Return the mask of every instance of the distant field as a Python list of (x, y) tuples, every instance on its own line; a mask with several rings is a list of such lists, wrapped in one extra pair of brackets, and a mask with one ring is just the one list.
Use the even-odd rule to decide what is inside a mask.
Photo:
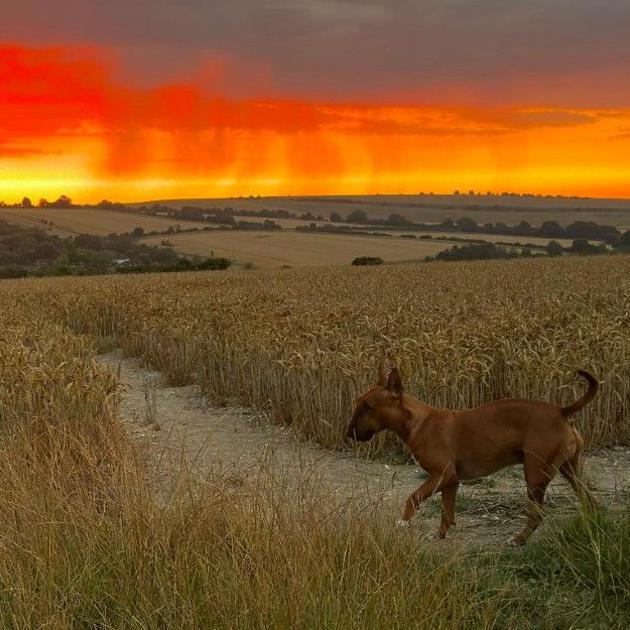
[(453, 195), (373, 195), (346, 197), (284, 197), (162, 200), (161, 203), (177, 206), (190, 205), (225, 207), (248, 210), (273, 209), (283, 209), (298, 213), (312, 212), (327, 217), (333, 210), (344, 216), (356, 209), (365, 210), (369, 217), (384, 218), (394, 211), (412, 220), (430, 223), (440, 222), (449, 217), (454, 219), (468, 214), (480, 223), (501, 221), (510, 224), (526, 220), (533, 224), (539, 224), (547, 220), (555, 220), (565, 226), (577, 220), (593, 221), (625, 228), (630, 228), (630, 200), (606, 199), (548, 198)]
[[(128, 232), (137, 227), (141, 227), (146, 231), (165, 231), (171, 226), (180, 226), (184, 228), (197, 228), (201, 229), (205, 226), (214, 227), (212, 224), (185, 220), (176, 220), (168, 217), (152, 216), (126, 212), (81, 207), (68, 209), (44, 209), (0, 208), (0, 217), (26, 227), (40, 227), (63, 236), (79, 233), (89, 233), (101, 235), (106, 235), (114, 232), (119, 233)], [(310, 225), (313, 221), (297, 219), (272, 219), (286, 229), (292, 229), (297, 226)], [(263, 222), (265, 217), (236, 217), (236, 220)], [(52, 221), (54, 225), (47, 225), (42, 221)], [(325, 222), (316, 221), (319, 226)]]
[[(422, 235), (430, 235), (434, 240), (438, 237), (452, 237), (483, 241), (495, 243), (499, 242), (506, 243), (528, 243), (542, 247), (545, 247), (551, 240), (555, 240), (564, 246), (569, 246), (573, 243), (571, 239), (551, 239), (539, 237), (525, 236), (517, 236), (477, 233), (455, 232), (410, 232), (418, 237)], [(396, 232), (388, 232), (398, 237), (402, 234), (411, 234), (409, 232), (394, 231)]]
[[(0, 208), (0, 218), (28, 227), (39, 227), (61, 236), (89, 233), (99, 235), (128, 232), (140, 226), (147, 232), (154, 231), (164, 232), (171, 227), (200, 230), (199, 234), (187, 233), (168, 237), (177, 251), (186, 254), (206, 255), (212, 250), (217, 255), (230, 257), (241, 262), (251, 262), (262, 267), (295, 266), (316, 266), (330, 264), (346, 264), (356, 256), (377, 255), (388, 261), (412, 260), (435, 254), (450, 246), (450, 242), (399, 238), (405, 231), (391, 231), (392, 237), (379, 237), (327, 234), (294, 233), (295, 227), (312, 224), (332, 225), (328, 222), (311, 221), (300, 219), (272, 219), (284, 228), (283, 233), (257, 232), (230, 232), (226, 230), (202, 232), (203, 227), (217, 227), (213, 224), (116, 211), (90, 208), (45, 209)], [(543, 247), (549, 242), (545, 238), (467, 233), (412, 232), (418, 237), (426, 233), (433, 237), (446, 236), (495, 242), (526, 242)], [(320, 208), (303, 208), (299, 206), (295, 211), (330, 214)], [(246, 221), (263, 222), (263, 217), (236, 217)], [(260, 207), (278, 207), (260, 200), (245, 200), (258, 203)], [(160, 244), (164, 236), (146, 239), (151, 243)], [(558, 239), (562, 245), (570, 245), (570, 240)], [(463, 213), (451, 212), (449, 216), (458, 217)], [(380, 231), (379, 226), (373, 226), (366, 229)], [(481, 217), (473, 215), (482, 223)], [(389, 212), (400, 210), (390, 208)]]
[[(285, 265), (299, 267), (335, 265), (349, 265), (354, 258), (361, 256), (378, 256), (387, 261), (415, 260), (434, 255), (448, 247), (453, 243), (393, 237), (379, 237), (325, 234), (313, 234), (290, 231), (278, 232), (244, 231), (225, 231), (189, 233), (168, 236), (168, 240), (179, 253), (203, 256), (215, 255), (229, 258), (241, 263), (251, 262), (260, 267), (271, 268)], [(148, 237), (143, 242), (159, 244), (165, 237)]]
[[(28, 227), (40, 227), (63, 236), (81, 233), (87, 233), (99, 235), (129, 232), (137, 227), (141, 227), (146, 231), (165, 231), (171, 226), (179, 225), (183, 227), (201, 227), (201, 223), (186, 221), (178, 221), (165, 217), (156, 217), (116, 211), (85, 208), (59, 209), (36, 209), (0, 208), (0, 218)], [(43, 224), (43, 221), (52, 221), (52, 225)]]
[[(351, 224), (350, 227), (361, 230), (365, 229), (376, 232), (385, 232), (398, 237), (402, 234), (413, 234), (418, 237), (422, 235), (429, 235), (434, 238), (444, 236), (450, 236), (461, 238), (488, 241), (486, 242), (527, 243), (539, 245), (543, 248), (551, 239), (538, 237), (489, 234), (477, 233), (453, 232), (418, 231), (386, 230), (379, 226), (368, 226)], [(286, 230), (294, 229), (298, 226), (311, 225), (313, 222), (319, 226), (346, 226), (349, 224), (317, 221), (311, 221), (299, 219), (273, 219), (276, 223), (280, 225)], [(572, 241), (569, 239), (553, 239), (563, 245), (570, 245)], [(243, 217), (244, 220), (261, 221), (263, 219)]]

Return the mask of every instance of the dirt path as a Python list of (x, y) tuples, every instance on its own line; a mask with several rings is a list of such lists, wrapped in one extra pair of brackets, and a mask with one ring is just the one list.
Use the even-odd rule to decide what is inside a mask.
[[(340, 501), (359, 501), (382, 512), (384, 518), (398, 519), (404, 500), (422, 481), (422, 472), (412, 466), (387, 464), (360, 459), (348, 454), (329, 451), (298, 441), (288, 428), (271, 425), (250, 410), (235, 407), (218, 408), (207, 405), (195, 386), (173, 387), (166, 384), (160, 374), (142, 367), (137, 361), (114, 352), (97, 357), (102, 367), (119, 372), (125, 389), (121, 410), (122, 418), (131, 436), (143, 445), (153, 474), (159, 484), (168, 487), (184, 464), (196, 476), (205, 477), (212, 469), (241, 477), (255, 474), (270, 463), (291, 481), (310, 471), (329, 486)], [(487, 479), (462, 485), (457, 501), (457, 527), (449, 533), (449, 539), (467, 542), (502, 542), (521, 528), (525, 500), (525, 489), (521, 467), (513, 467)], [(614, 503), (615, 496), (630, 489), (630, 449), (618, 447), (593, 454), (587, 460), (587, 473), (603, 503)], [(550, 486), (548, 508), (549, 515), (573, 510), (575, 503), (572, 493), (562, 479), (555, 479)], [(439, 518), (439, 497), (434, 497), (426, 503), (412, 526), (432, 535), (437, 529)]]

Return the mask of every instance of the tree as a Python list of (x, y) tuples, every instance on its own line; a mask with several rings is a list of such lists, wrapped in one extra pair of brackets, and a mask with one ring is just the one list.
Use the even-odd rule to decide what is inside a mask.
[(601, 240), (613, 242), (619, 237), (619, 231), (615, 226), (605, 225), (600, 225), (591, 221), (586, 222), (582, 221), (577, 221), (567, 226), (566, 231), (569, 238), (581, 240)]
[(630, 229), (629, 231), (624, 232), (615, 245), (615, 249), (616, 248), (622, 251), (630, 251)]
[(408, 219), (401, 215), (397, 213), (390, 214), (388, 219), (388, 223), (395, 225), (408, 225), (411, 223)]
[(72, 207), (72, 199), (65, 195), (61, 195), (58, 199), (48, 205), (51, 207), (60, 208), (68, 208)]
[(144, 234), (144, 229), (141, 227), (135, 227), (132, 232), (132, 236), (135, 238), (140, 238), (145, 235)]
[(362, 210), (353, 210), (348, 216), (346, 220), (350, 223), (354, 223), (363, 224), (368, 223), (368, 218), (366, 212)]
[(514, 229), (514, 233), (518, 235), (530, 235), (532, 232), (532, 228), (530, 224), (526, 221), (521, 221)]
[(74, 237), (74, 243), (77, 248), (85, 249), (90, 250), (99, 250), (103, 249), (103, 238), (99, 236), (91, 234), (83, 233), (85, 234), (79, 234)]
[(329, 218), (330, 222), (343, 222), (343, 220), (339, 213), (335, 212), (331, 212)]
[(22, 208), (27, 208), (29, 209), (33, 207), (33, 205), (31, 201), (28, 197), (24, 197), (21, 204)]
[(605, 245), (595, 245), (584, 239), (574, 239), (572, 245), (572, 251), (580, 255), (589, 255), (602, 254), (607, 252), (607, 249)]
[(466, 260), (506, 259), (516, 257), (515, 254), (502, 247), (498, 246), (493, 243), (485, 243), (481, 244), (474, 244), (459, 246), (456, 245), (449, 249), (439, 252), (436, 256), (437, 260), (451, 261)]
[(473, 232), (477, 230), (478, 226), (477, 222), (473, 219), (469, 217), (463, 217), (458, 219), (456, 224), (458, 229), (465, 232)]
[(565, 228), (560, 225), (557, 221), (552, 220), (548, 221), (544, 221), (541, 226), (540, 231), (541, 236), (551, 238), (561, 238), (566, 236), (566, 232)]
[(551, 257), (555, 257), (563, 255), (563, 248), (557, 241), (553, 240), (547, 244), (546, 248), (547, 254)]

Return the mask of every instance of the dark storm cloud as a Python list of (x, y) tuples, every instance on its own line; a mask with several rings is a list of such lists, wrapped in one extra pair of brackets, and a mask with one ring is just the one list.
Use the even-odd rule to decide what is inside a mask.
[[(585, 106), (630, 105), (630, 3), (625, 0), (462, 0), (233, 0), (227, 3), (205, 0), (67, 0), (22, 0), (3, 10), (3, 41), (48, 44), (96, 43), (120, 50), (125, 66), (136, 80), (149, 82), (193, 72), (204, 58), (223, 58), (234, 75), (228, 87), (245, 93), (262, 89), (281, 95), (350, 100), (441, 102), (447, 101), (516, 102)], [(264, 68), (264, 85), (253, 80), (248, 67)]]

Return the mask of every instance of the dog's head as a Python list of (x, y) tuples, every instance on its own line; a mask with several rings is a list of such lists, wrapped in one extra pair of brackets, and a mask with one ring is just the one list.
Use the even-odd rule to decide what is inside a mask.
[(400, 413), (403, 388), (399, 370), (394, 366), (387, 377), (381, 369), (378, 382), (357, 398), (354, 411), (347, 432), (347, 437), (361, 441), (367, 441), (382, 430), (392, 427), (398, 413)]

